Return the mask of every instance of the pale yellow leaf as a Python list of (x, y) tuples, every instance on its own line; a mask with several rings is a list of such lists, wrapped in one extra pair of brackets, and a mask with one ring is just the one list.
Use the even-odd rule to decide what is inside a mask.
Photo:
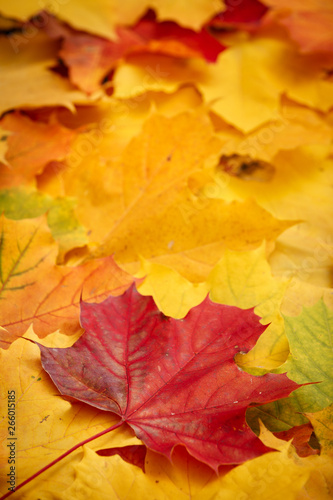
[(74, 111), (74, 103), (88, 103), (90, 99), (83, 93), (77, 90), (65, 79), (49, 69), (57, 63), (57, 43), (48, 39), (42, 32), (38, 31), (31, 39), (15, 33), (10, 37), (0, 37), (0, 68), (1, 72), (0, 89), (0, 113), (16, 108), (31, 108), (43, 106), (64, 106)]

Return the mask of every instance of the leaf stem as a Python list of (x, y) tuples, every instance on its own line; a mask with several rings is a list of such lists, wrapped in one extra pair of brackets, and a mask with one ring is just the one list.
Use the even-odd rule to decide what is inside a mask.
[(82, 446), (96, 439), (101, 436), (110, 432), (119, 427), (123, 424), (123, 420), (120, 420), (118, 423), (85, 440), (80, 442), (68, 450), (60, 456), (41, 469), (37, 472), (21, 483), (12, 491), (8, 491), (5, 495), (0, 498), (0, 500), (4, 500), (13, 494), (44, 472), (70, 454)]

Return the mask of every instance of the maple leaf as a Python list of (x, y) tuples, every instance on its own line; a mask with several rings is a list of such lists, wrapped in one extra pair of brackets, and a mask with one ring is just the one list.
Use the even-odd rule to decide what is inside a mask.
[(279, 373), (288, 372), (288, 376), (299, 383), (321, 382), (304, 386), (298, 389), (297, 395), (302, 407), (303, 412), (312, 412), (320, 410), (332, 403), (333, 399), (333, 379), (331, 369), (333, 358), (331, 338), (332, 333), (333, 315), (333, 311), (327, 307), (322, 299), (312, 307), (304, 308), (300, 316), (292, 317), (284, 317), (286, 328), (286, 334), (289, 340), (291, 353), (288, 359), (280, 368), (276, 370)]
[[(83, 459), (74, 465), (76, 474), (74, 482), (64, 493), (63, 500), (71, 500), (76, 498), (78, 491), (91, 492), (93, 500), (106, 499), (116, 497), (122, 500), (136, 500), (140, 491), (144, 498), (148, 493), (158, 500), (169, 500), (189, 498), (196, 500), (207, 500), (218, 499), (229, 500), (242, 499), (261, 500), (265, 498), (272, 500), (281, 500), (281, 496), (287, 500), (298, 500), (298, 495), (302, 488), (319, 464), (300, 463), (300, 459), (289, 444), (275, 438), (280, 443), (280, 449), (266, 454), (247, 462), (216, 478), (212, 477), (213, 472), (189, 456), (180, 448), (175, 450), (173, 460), (174, 466), (163, 456), (147, 450), (145, 468), (146, 474), (136, 467), (131, 467), (117, 456), (104, 459), (86, 446)], [(94, 487), (99, 484), (99, 491)], [(316, 476), (320, 476), (319, 469)]]
[(151, 295), (161, 311), (165, 314), (174, 318), (183, 318), (193, 306), (198, 305), (209, 292), (211, 300), (225, 305), (236, 306), (244, 309), (255, 307), (255, 311), (261, 318), (263, 324), (270, 323), (265, 331), (260, 337), (254, 348), (245, 355), (236, 355), (236, 363), (243, 369), (247, 370), (255, 368), (270, 370), (278, 367), (285, 361), (289, 351), (288, 341), (284, 333), (283, 321), (279, 311), (281, 303), (287, 284), (287, 280), (273, 278), (266, 257), (266, 249), (264, 244), (256, 249), (240, 252), (225, 250), (223, 256), (209, 274), (206, 281), (198, 283), (193, 283), (187, 280), (173, 269), (141, 258), (141, 266), (136, 278), (145, 278), (138, 286), (139, 292), (143, 295)]
[(285, 328), (290, 347), (290, 354), (285, 363), (273, 371), (277, 373), (283, 373), (287, 372), (289, 377), (300, 384), (305, 384), (294, 392), (287, 398), (283, 398), (273, 404), (269, 403), (260, 407), (250, 409), (247, 414), (247, 421), (253, 430), (258, 430), (258, 417), (262, 420), (269, 429), (275, 431), (287, 431), (293, 427), (307, 423), (307, 418), (303, 415), (308, 412), (315, 412), (331, 404), (333, 397), (333, 386), (330, 368), (332, 361), (331, 336), (332, 322), (332, 312), (321, 299), (311, 307), (304, 307), (302, 311), (298, 316), (290, 317), (284, 316)]
[(1, 237), (0, 254), (1, 258), (0, 273), (0, 290), (2, 305), (0, 316), (0, 323), (3, 328), (0, 332), (1, 347), (8, 348), (8, 344), (25, 333), (30, 324), (33, 323), (36, 333), (41, 337), (60, 329), (70, 335), (80, 330), (78, 310), (81, 292), (84, 300), (103, 300), (112, 290), (116, 293), (122, 293), (127, 286), (132, 282), (133, 278), (116, 266), (112, 257), (96, 260), (74, 267), (56, 265), (57, 245), (54, 241), (43, 217), (35, 219), (16, 221), (9, 220), (2, 216), (1, 225)]
[[(205, 163), (216, 158), (220, 145), (213, 134), (208, 117), (200, 111), (196, 113), (184, 113), (169, 119), (155, 114), (147, 120), (141, 133), (131, 141), (124, 151), (121, 159), (115, 166), (116, 171), (107, 170), (106, 177), (113, 179), (115, 172), (119, 173), (122, 183), (113, 198), (112, 213), (107, 214), (107, 225), (101, 217), (101, 223), (96, 222), (96, 217), (91, 210), (96, 194), (95, 182), (86, 187), (86, 194), (91, 193), (92, 202), (81, 212), (87, 226), (92, 232), (91, 238), (101, 244), (92, 249), (92, 257), (99, 257), (113, 254), (120, 265), (128, 264), (127, 272), (137, 271), (137, 264), (140, 255), (146, 258), (158, 258), (160, 263), (172, 265), (186, 277), (190, 276), (196, 280), (202, 277), (201, 267), (197, 264), (203, 261), (204, 273), (207, 273), (206, 249), (210, 249), (210, 263), (216, 264), (224, 247), (241, 250), (259, 246), (264, 238), (271, 243), (284, 230), (293, 225), (291, 221), (276, 220), (250, 200), (228, 204), (223, 201), (194, 195), (188, 187), (190, 176), (205, 170)], [(105, 190), (103, 186), (106, 182), (105, 177), (97, 196), (102, 197)], [(78, 176), (88, 174), (80, 165)], [(95, 163), (91, 175), (96, 173)]]
[[(306, 3), (293, 0), (287, 4), (278, 0), (263, 0), (263, 3), (273, 7), (267, 20), (267, 25), (277, 23), (287, 28), (290, 37), (298, 44), (301, 53), (326, 53), (331, 56), (333, 48), (333, 9), (331, 3), (320, 0), (312, 0)], [(328, 59), (332, 62), (332, 58)]]
[[(37, 30), (47, 25), (53, 15), (55, 15), (75, 28), (79, 29), (112, 39), (115, 38), (115, 26), (121, 24), (130, 24), (135, 23), (148, 7), (148, 0), (128, 0), (125, 2), (120, 2), (116, 0), (106, 3), (105, 0), (71, 0), (71, 2), (60, 2), (47, 4), (36, 0), (29, 0), (25, 2), (18, 1), (11, 5), (7, 4), (1, 5), (1, 12), (7, 17), (27, 21), (34, 16), (37, 16)], [(30, 29), (36, 29), (32, 19)], [(40, 12), (44, 6), (46, 12)], [(38, 23), (38, 15), (41, 17)]]
[(269, 9), (258, 0), (244, 0), (236, 3), (232, 0), (225, 0), (225, 10), (214, 17), (209, 23), (209, 25), (218, 28), (229, 27), (233, 27), (245, 30), (253, 30), (257, 28), (261, 19), (267, 11)]
[(88, 103), (89, 99), (86, 94), (74, 88), (68, 81), (49, 69), (57, 62), (57, 43), (49, 39), (40, 29), (31, 39), (15, 33), (9, 37), (0, 36), (0, 67), (2, 75), (0, 83), (0, 114), (12, 109), (23, 108), (29, 108), (39, 106), (64, 106), (72, 110), (75, 109), (73, 103)]
[(166, 54), (181, 58), (192, 57), (204, 57), (209, 61), (214, 62), (219, 54), (225, 47), (204, 28), (198, 33), (192, 30), (178, 26), (175, 22), (169, 22), (157, 23), (153, 13), (149, 13), (132, 28), (117, 27), (117, 40), (113, 41), (91, 35), (87, 33), (77, 32), (59, 24), (53, 19), (46, 27), (46, 32), (53, 38), (63, 38), (62, 46), (59, 55), (69, 69), (70, 80), (78, 87), (88, 93), (92, 92), (100, 88), (103, 80), (119, 63), (125, 57), (134, 52), (148, 52)]
[(66, 128), (57, 123), (54, 118), (52, 123), (47, 123), (36, 122), (17, 112), (5, 115), (1, 122), (1, 127), (8, 132), (7, 145), (7, 149), (5, 157), (6, 161), (5, 165), (0, 165), (1, 181), (0, 183), (1, 187), (12, 187), (32, 182), (37, 174), (41, 173), (46, 164), (53, 160), (62, 160), (70, 151), (70, 146), (76, 135), (74, 131)]
[(258, 435), (260, 427), (259, 421), (262, 421), (269, 430), (273, 432), (282, 432), (289, 431), (294, 427), (300, 426), (309, 423), (308, 419), (304, 416), (303, 412), (302, 403), (295, 390), (288, 398), (283, 398), (273, 403), (265, 404), (259, 407), (247, 409), (246, 417), (246, 421), (253, 431)]
[[(138, 96), (150, 90), (168, 92), (173, 92), (185, 83), (194, 84), (202, 94), (210, 109), (223, 118), (226, 122), (247, 133), (269, 121), (279, 110), (279, 102), (282, 94), (299, 103), (326, 112), (333, 106), (333, 86), (323, 75), (323, 69), (327, 63), (326, 58), (320, 56), (302, 55), (284, 39), (259, 36), (253, 39), (249, 37), (230, 47), (219, 55), (216, 64), (212, 65), (201, 59), (189, 59), (185, 61), (169, 57), (158, 57), (152, 54), (128, 57), (127, 62), (115, 69), (114, 79), (114, 97), (125, 98)], [(149, 69), (159, 67), (158, 79), (149, 79)], [(258, 64), (253, 65), (254, 58)]]
[(212, 2), (209, 0), (197, 0), (189, 10), (187, 0), (149, 0), (149, 6), (153, 8), (156, 12), (158, 20), (171, 20), (176, 21), (179, 25), (191, 28), (197, 31), (201, 28), (203, 24), (209, 20), (212, 16), (220, 11), (224, 7), (223, 2)]
[[(1, 283), (1, 330), (0, 396), (6, 409), (8, 389), (17, 393), (17, 480), (35, 478), (12, 495), (16, 498), (59, 498), (63, 500), (150, 497), (160, 500), (234, 498), (289, 500), (329, 499), (333, 496), (332, 405), (318, 413), (307, 413), (332, 403), (330, 328), (333, 304), (332, 283), (332, 87), (332, 4), (326, 0), (196, 0), (190, 4), (184, 0), (90, 0), (53, 1), (21, 0), (0, 5), (0, 113), (5, 113), (0, 124), (1, 186), (15, 186), (0, 192), (0, 211), (13, 220), (1, 219), (0, 279)], [(219, 474), (187, 453), (188, 442), (178, 447), (171, 439), (177, 425), (194, 427), (196, 421), (180, 424), (170, 405), (185, 400), (184, 390), (170, 395), (163, 386), (161, 402), (157, 397), (138, 408), (138, 384), (129, 384), (129, 394), (137, 399), (116, 412), (104, 411), (76, 400), (72, 404), (61, 397), (40, 364), (38, 346), (17, 337), (21, 335), (64, 354), (82, 332), (79, 322), (80, 292), (84, 298), (83, 309), (127, 288), (134, 278), (115, 266), (111, 253), (127, 271), (147, 276), (139, 291), (155, 297), (163, 313), (182, 317), (211, 291), (211, 299), (242, 308), (257, 307), (252, 311), (238, 311), (235, 327), (247, 316), (256, 333), (215, 370), (204, 367), (197, 392), (189, 388), (187, 396), (205, 406), (204, 381), (213, 390), (221, 380), (210, 382), (231, 367), (237, 370), (235, 380), (247, 384), (276, 380), (285, 372), (298, 383), (315, 382), (273, 402), (268, 385), (263, 402), (252, 396), (256, 407), (235, 405), (237, 417), (222, 421), (223, 431), (231, 421), (236, 434), (259, 431), (259, 418), (266, 423), (255, 442), (253, 451), (275, 449), (238, 466), (219, 466)], [(166, 456), (146, 448), (122, 422), (141, 414), (147, 408), (144, 431), (150, 440), (154, 422), (169, 425)], [(131, 358), (130, 381), (157, 384), (169, 372), (159, 372), (160, 358), (148, 373), (145, 353), (129, 344)], [(319, 441), (321, 456), (297, 456), (293, 445), (275, 437), (270, 431), (282, 431), (284, 440), (296, 435), (304, 446), (311, 429), (309, 419)], [(155, 309), (156, 332), (164, 330), (156, 342), (156, 356), (163, 352), (163, 337), (177, 324), (178, 331), (199, 312), (194, 308), (182, 322), (167, 318)], [(0, 421), (0, 488), (5, 497), (8, 471), (7, 419)], [(208, 332), (187, 330), (178, 336), (204, 343)], [(266, 377), (252, 377), (281, 365), (292, 347), (287, 363)], [(230, 396), (230, 385), (241, 396), (245, 388), (226, 383), (222, 389)], [(64, 44), (48, 35), (56, 23)], [(190, 352), (191, 343), (175, 354), (180, 358)], [(162, 358), (163, 367), (175, 368), (173, 360)], [(83, 346), (90, 335), (87, 331), (76, 345)], [(211, 430), (194, 428), (198, 438)], [(88, 96), (75, 88), (74, 84), (94, 93)], [(124, 337), (119, 341), (122, 354), (127, 344)], [(228, 48), (216, 58), (223, 42)], [(197, 308), (212, 306), (208, 299)], [(111, 389), (120, 381), (113, 376)], [(145, 386), (139, 397), (150, 392)], [(213, 353), (223, 357), (225, 349)], [(144, 466), (146, 475), (134, 463)]]
[(305, 146), (311, 144), (329, 144), (332, 136), (332, 130), (320, 113), (316, 111), (300, 105), (295, 102), (282, 97), (278, 111), (274, 118), (247, 134), (241, 132), (232, 127), (222, 120), (217, 117), (214, 118), (214, 125), (218, 136), (224, 143), (221, 152), (226, 155), (232, 155), (239, 154), (243, 159), (246, 154), (251, 160), (260, 159), (269, 162), (270, 170), (274, 170), (273, 175), (269, 176), (269, 171), (264, 178), (263, 168), (261, 168), (261, 177), (256, 176), (258, 169), (253, 169), (253, 175), (249, 176), (249, 172), (235, 171), (239, 178), (247, 174), (247, 180), (257, 180), (262, 182), (273, 180), (275, 174), (280, 174), (276, 170), (276, 156), (279, 151), (284, 150), (292, 150), (300, 146)]
[[(294, 427), (287, 431), (283, 431), (275, 434), (275, 436), (286, 441), (292, 440), (292, 443), (296, 450), (299, 456), (304, 457), (312, 455), (319, 454), (319, 447), (315, 448), (315, 449), (311, 447), (309, 441), (313, 433), (313, 428), (310, 422), (302, 425)], [(316, 443), (317, 445), (320, 443)]]
[[(14, 390), (16, 416), (20, 424), (16, 426), (17, 445), (16, 450), (16, 472), (20, 482), (26, 480), (47, 463), (58, 458), (60, 454), (71, 448), (78, 442), (94, 437), (108, 427), (116, 423), (116, 416), (80, 403), (72, 404), (59, 397), (58, 393), (49, 377), (42, 368), (40, 361), (40, 352), (37, 346), (21, 337), (11, 344), (8, 350), (0, 350), (0, 399), (2, 409), (8, 405), (8, 390)], [(137, 445), (142, 444), (125, 425), (113, 433), (96, 439), (90, 443), (90, 449), (97, 450), (101, 448)], [(7, 492), (8, 468), (8, 419), (1, 419), (0, 426), (0, 497)], [(70, 462), (63, 460), (61, 470), (56, 472), (56, 488), (66, 488), (73, 480), (70, 465), (81, 461), (79, 452), (71, 455)], [(30, 492), (36, 494), (36, 485), (39, 494), (50, 489), (50, 477), (47, 471), (37, 481), (33, 481), (26, 486), (24, 494), (18, 493), (20, 499)], [(58, 345), (68, 341), (68, 337), (58, 333), (47, 337), (48, 346)], [(29, 335), (34, 340), (39, 337)], [(7, 369), (15, 366), (15, 369)]]
[(240, 311), (236, 308), (214, 304), (208, 298), (200, 305), (192, 309), (183, 322), (168, 318), (161, 314), (150, 297), (141, 297), (133, 286), (119, 298), (110, 298), (97, 305), (81, 303), (81, 323), (86, 332), (72, 347), (65, 349), (50, 348), (40, 345), (42, 364), (62, 394), (92, 405), (98, 408), (116, 413), (133, 428), (137, 436), (150, 448), (171, 457), (172, 449), (178, 444), (183, 444), (193, 456), (216, 469), (222, 463), (239, 463), (266, 451), (245, 423), (245, 412), (250, 403), (260, 403), (287, 395), (298, 386), (288, 379), (269, 374), (262, 377), (255, 377), (239, 370), (233, 360), (235, 353), (251, 348), (264, 329), (252, 311)]
[[(330, 147), (324, 144), (328, 137), (320, 139), (317, 135), (317, 144), (308, 144), (292, 150), (280, 151), (273, 158), (272, 164), (275, 170), (273, 178), (265, 182), (256, 182), (229, 175), (221, 170), (219, 165), (211, 174), (221, 188), (214, 191), (214, 197), (229, 201), (251, 198), (277, 218), (283, 218), (292, 215), (301, 222), (279, 236), (274, 251), (268, 256), (273, 275), (291, 279), (281, 305), (281, 311), (287, 316), (300, 314), (303, 305), (311, 306), (323, 296), (328, 306), (333, 307), (331, 288), (331, 239), (333, 214), (331, 201), (333, 180), (332, 160), (330, 156)], [(312, 203), (308, 203), (310, 192)]]
[[(209, 500), (218, 495), (223, 482), (222, 474), (218, 478), (214, 471), (187, 454), (185, 450), (181, 448), (175, 450), (172, 463), (162, 455), (147, 450), (145, 465), (145, 474), (137, 467), (129, 466), (118, 456), (107, 458), (85, 447), (83, 459), (75, 465), (75, 480), (64, 493), (64, 500), (74, 499), (77, 491), (92, 492), (92, 499), (97, 500), (101, 499), (101, 493), (105, 495), (104, 499), (113, 498), (116, 494), (118, 499), (137, 500), (139, 492), (142, 492), (142, 498), (146, 498), (148, 493), (157, 500), (170, 500), (188, 498), (195, 500)], [(96, 484), (100, 485), (98, 492), (95, 488)]]
[(211, 2), (211, 0), (197, 0), (190, 10), (185, 0), (128, 0), (124, 2), (113, 0), (107, 3), (103, 0), (72, 0), (68, 2), (59, 2), (55, 4), (44, 4), (35, 0), (29, 0), (25, 2), (17, 2), (11, 5), (7, 4), (1, 5), (1, 11), (6, 17), (18, 19), (25, 21), (39, 13), (43, 6), (46, 10), (42, 15), (42, 25), (46, 25), (51, 14), (55, 14), (61, 19), (77, 29), (82, 30), (112, 39), (116, 37), (116, 26), (133, 24), (150, 8), (154, 8), (157, 13), (159, 20), (172, 20), (183, 26), (196, 30), (201, 29), (203, 23), (223, 8), (223, 2)]
[(59, 242), (59, 251), (57, 259), (57, 263), (63, 263), (67, 252), (74, 248), (82, 247), (88, 243), (88, 240), (85, 229), (78, 221), (75, 215), (75, 210), (76, 200), (71, 198), (61, 198), (53, 199), (52, 197), (42, 193), (40, 191), (21, 187), (19, 188), (0, 190), (0, 210), (7, 218), (17, 220), (37, 217), (47, 212), (47, 222), (52, 234), (53, 238)]

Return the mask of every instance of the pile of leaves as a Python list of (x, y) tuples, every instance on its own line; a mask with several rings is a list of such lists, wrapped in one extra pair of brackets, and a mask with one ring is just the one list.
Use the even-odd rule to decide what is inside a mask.
[[(1, 420), (0, 498), (36, 500), (117, 499), (330, 500), (333, 495), (333, 295), (332, 291), (333, 221), (333, 5), (322, 0), (226, 0), (186, 2), (181, 0), (65, 0), (4, 2), (0, 1), (0, 197), (1, 219), (0, 262), (1, 302), (0, 322)], [(15, 401), (15, 421), (8, 417), (8, 402)]]

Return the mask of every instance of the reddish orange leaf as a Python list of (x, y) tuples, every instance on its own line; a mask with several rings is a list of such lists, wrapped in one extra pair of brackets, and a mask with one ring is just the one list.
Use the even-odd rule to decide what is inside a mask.
[(180, 26), (174, 22), (157, 22), (153, 13), (149, 13), (133, 29), (122, 27), (117, 28), (118, 41), (114, 42), (100, 37), (76, 31), (59, 24), (54, 20), (46, 27), (50, 36), (64, 38), (63, 45), (59, 55), (68, 67), (71, 81), (80, 88), (88, 93), (92, 92), (100, 88), (102, 81), (116, 66), (121, 59), (134, 52), (147, 52), (171, 55), (178, 58), (197, 57), (203, 57), (207, 60), (212, 62), (216, 61), (218, 55), (225, 47), (218, 41), (204, 28), (198, 32)]
[(134, 279), (115, 264), (112, 257), (97, 259), (76, 267), (60, 266), (55, 264), (58, 248), (51, 235), (44, 218), (13, 221), (3, 217), (0, 221), (0, 297), (1, 301), (0, 324), (6, 330), (0, 330), (0, 347), (5, 348), (19, 336), (23, 335), (32, 323), (35, 332), (41, 339), (58, 329), (69, 335), (73, 334), (81, 330), (79, 322), (79, 306), (81, 293), (84, 301), (102, 301), (112, 293), (121, 294)]
[(239, 1), (231, 0), (225, 0), (226, 9), (222, 12), (216, 15), (209, 23), (210, 26), (219, 27), (233, 27), (245, 30), (246, 29), (255, 29), (259, 24), (261, 19), (267, 11), (267, 7), (257, 0), (243, 0)]
[(197, 32), (183, 27), (174, 22), (168, 21), (157, 23), (153, 13), (148, 13), (148, 15), (144, 18), (133, 28), (133, 32), (137, 33), (142, 39), (142, 47), (134, 48), (133, 51), (148, 52), (157, 52), (170, 55), (174, 57), (201, 57), (205, 59), (209, 62), (215, 62), (219, 54), (224, 50), (224, 46), (216, 39), (204, 28)]
[(296, 426), (286, 431), (278, 432), (274, 433), (276, 437), (283, 440), (288, 441), (292, 440), (292, 443), (296, 449), (298, 455), (302, 457), (306, 457), (312, 455), (319, 454), (319, 449), (314, 449), (310, 446), (309, 441), (313, 433), (313, 428), (310, 422), (302, 425)]
[(44, 167), (51, 161), (64, 159), (69, 152), (72, 141), (76, 135), (74, 131), (66, 128), (58, 124), (54, 119), (49, 123), (44, 123), (36, 122), (17, 111), (6, 115), (0, 122), (1, 128), (11, 133), (8, 137), (7, 141), (8, 149), (5, 156), (7, 164), (0, 164), (1, 179), (0, 184), (1, 188), (17, 186), (34, 181), (35, 175), (41, 173)]
[(332, 55), (333, 49), (333, 10), (319, 10), (314, 12), (293, 12), (279, 22), (287, 28), (291, 37), (299, 46), (302, 53), (326, 53)]
[(265, 328), (251, 309), (243, 311), (238, 308), (214, 303), (207, 297), (204, 302), (190, 311), (183, 321), (166, 317), (157, 308), (151, 297), (140, 296), (133, 285), (122, 296), (109, 298), (99, 304), (81, 303), (81, 325), (86, 330), (82, 337), (71, 347), (66, 349), (48, 348), (40, 345), (42, 364), (62, 394), (74, 398), (103, 410), (114, 412), (132, 427), (136, 434), (149, 448), (170, 458), (174, 447), (180, 444), (184, 445), (192, 456), (217, 470), (220, 464), (239, 463), (260, 455), (268, 450), (245, 423), (245, 411), (251, 403), (259, 404), (286, 396), (299, 386), (285, 376), (272, 374), (256, 377), (240, 370), (234, 361), (235, 353), (251, 349)]
[(301, 0), (262, 0), (270, 9), (265, 21), (266, 27), (274, 30), (274, 26), (276, 23), (284, 26), (287, 30), (291, 39), (296, 42), (301, 53), (310, 54), (325, 55), (327, 59), (323, 66), (326, 70), (330, 68), (332, 64), (333, 40), (333, 3), (325, 0), (308, 0), (305, 2)]

